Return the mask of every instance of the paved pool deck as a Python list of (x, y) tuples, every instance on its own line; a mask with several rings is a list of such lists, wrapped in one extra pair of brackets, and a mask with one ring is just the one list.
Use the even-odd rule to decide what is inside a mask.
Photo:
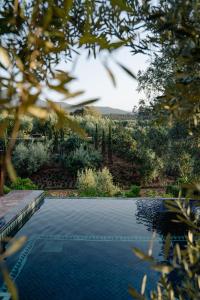
[(13, 191), (8, 194), (4, 196), (0, 197), (0, 240), (2, 239), (11, 233), (18, 224), (23, 221), (23, 220), (43, 199), (45, 195), (44, 191), (42, 190), (19, 190), (17, 191)]

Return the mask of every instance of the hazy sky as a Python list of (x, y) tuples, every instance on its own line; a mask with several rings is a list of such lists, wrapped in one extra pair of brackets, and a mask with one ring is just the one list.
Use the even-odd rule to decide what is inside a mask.
[[(95, 59), (91, 58), (87, 59), (87, 55), (84, 51), (79, 57), (73, 72), (73, 75), (78, 79), (72, 84), (73, 89), (80, 90), (85, 90), (85, 95), (78, 99), (84, 99), (100, 97), (102, 99), (94, 105), (105, 106), (110, 106), (116, 108), (120, 108), (126, 110), (131, 111), (134, 105), (137, 105), (142, 96), (136, 90), (137, 86), (137, 82), (132, 78), (118, 66), (110, 59), (108, 60), (109, 66), (114, 74), (116, 78), (117, 83), (117, 87), (114, 87), (112, 82), (110, 78), (102, 64), (100, 58)], [(136, 76), (139, 69), (144, 70), (148, 65), (146, 56), (140, 54), (132, 56), (126, 47), (115, 52), (113, 56), (120, 62), (130, 69)], [(71, 105), (73, 103), (70, 101)]]

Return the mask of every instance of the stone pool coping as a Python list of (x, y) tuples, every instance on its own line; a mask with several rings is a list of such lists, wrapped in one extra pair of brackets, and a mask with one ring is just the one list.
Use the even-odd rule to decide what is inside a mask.
[(6, 195), (2, 197), (0, 197), (0, 241), (4, 239), (7, 236), (12, 233), (28, 214), (35, 209), (36, 206), (43, 200), (45, 196), (45, 192), (42, 190), (25, 190), (21, 191), (17, 190), (19, 191), (13, 191)]
[[(103, 196), (96, 197), (92, 196), (88, 197), (84, 196), (55, 196), (46, 194), (45, 198), (48, 199), (83, 199), (92, 199), (115, 200), (160, 200), (164, 201), (169, 200), (176, 200), (181, 199), (179, 200), (183, 200), (186, 198), (177, 198), (169, 197), (171, 198), (155, 197), (120, 197), (122, 196), (116, 197), (107, 197), (109, 196), (101, 197)], [(193, 200), (192, 198), (191, 200)]]

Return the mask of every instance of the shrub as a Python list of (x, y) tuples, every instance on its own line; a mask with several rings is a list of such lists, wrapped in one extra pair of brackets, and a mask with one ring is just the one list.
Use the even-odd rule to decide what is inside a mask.
[(113, 196), (119, 193), (121, 191), (118, 187), (113, 184), (113, 180), (112, 176), (107, 168), (105, 168), (101, 171), (95, 171), (91, 169), (87, 169), (83, 170), (80, 172), (78, 172), (77, 185), (78, 188), (81, 196)]
[(166, 193), (169, 194), (173, 195), (174, 197), (178, 197), (179, 195), (180, 188), (176, 185), (168, 185), (166, 189)]
[(76, 175), (78, 171), (88, 168), (96, 168), (100, 166), (102, 159), (102, 158), (101, 154), (97, 151), (93, 149), (90, 152), (90, 149), (86, 148), (86, 149), (82, 146), (76, 150), (67, 157), (66, 162), (66, 166), (70, 172), (74, 175)]
[(16, 190), (32, 190), (37, 189), (37, 186), (30, 180), (32, 179), (26, 178), (22, 178), (18, 177), (16, 181), (12, 183), (11, 184), (11, 189)]
[(145, 197), (157, 197), (158, 195), (158, 194), (155, 190), (151, 189), (147, 190), (145, 193)]
[(191, 156), (187, 153), (183, 153), (181, 157), (179, 162), (180, 176), (184, 181), (186, 183), (190, 181), (191, 180), (191, 176), (193, 169), (192, 163), (193, 163)]
[(8, 186), (4, 185), (3, 190), (4, 194), (8, 194), (11, 190)]
[(48, 162), (50, 155), (49, 150), (49, 146), (48, 144), (44, 144), (40, 142), (36, 142), (38, 143), (27, 144), (27, 145), (23, 143), (18, 144), (15, 149), (13, 155), (13, 163), (15, 167), (18, 174), (23, 175), (30, 175), (39, 170), (42, 166)]
[(123, 126), (117, 126), (113, 131), (112, 142), (113, 140), (113, 145), (112, 147), (114, 152), (118, 154), (119, 156), (128, 160), (133, 160), (135, 156), (135, 152), (137, 147), (137, 143), (135, 139), (133, 138), (131, 133), (128, 129)]
[(81, 139), (78, 135), (72, 134), (74, 135), (69, 136), (67, 140), (63, 141), (63, 149), (64, 151), (69, 153), (70, 152), (74, 151), (79, 148), (80, 148), (81, 144), (83, 143), (83, 139)]
[(140, 188), (141, 190), (140, 186), (134, 185), (132, 185), (129, 191), (125, 193), (125, 196), (128, 197), (139, 197), (140, 195)]
[(113, 196), (119, 193), (120, 189), (117, 186), (113, 184), (113, 178), (109, 170), (106, 167), (102, 169), (102, 171), (99, 170), (97, 173), (96, 180), (96, 186), (98, 195), (107, 196)]
[(79, 190), (81, 195), (88, 196), (95, 196), (97, 195), (96, 186), (96, 172), (91, 169), (86, 169), (78, 173), (77, 182), (77, 186)]

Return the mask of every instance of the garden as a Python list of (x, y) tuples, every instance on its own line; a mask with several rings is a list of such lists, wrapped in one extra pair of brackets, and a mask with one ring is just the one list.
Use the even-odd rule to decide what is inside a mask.
[[(29, 117), (23, 117), (17, 141), (12, 154), (12, 162), (19, 178), (14, 184), (7, 178), (5, 182), (4, 190), (36, 188), (57, 192), (65, 192), (69, 195), (94, 196), (129, 196), (137, 197), (141, 194), (143, 196), (177, 197), (182, 184), (187, 184), (193, 182), (198, 182), (200, 174), (198, 140), (196, 134), (191, 137), (188, 125), (177, 121), (172, 127), (167, 124), (156, 124), (153, 118), (153, 112), (149, 111), (147, 119), (141, 105), (132, 120), (113, 120), (97, 113), (94, 108), (89, 107), (83, 110), (81, 115), (74, 112), (71, 116), (85, 132), (85, 136), (75, 133), (68, 128), (55, 129), (55, 115), (49, 115), (49, 119), (43, 122)], [(6, 135), (2, 143), (7, 144), (9, 140), (9, 133), (12, 132), (13, 118), (10, 117)], [(106, 187), (102, 180), (109, 183), (110, 187)], [(5, 122), (2, 116), (1, 123)], [(97, 185), (102, 185), (103, 189)]]

